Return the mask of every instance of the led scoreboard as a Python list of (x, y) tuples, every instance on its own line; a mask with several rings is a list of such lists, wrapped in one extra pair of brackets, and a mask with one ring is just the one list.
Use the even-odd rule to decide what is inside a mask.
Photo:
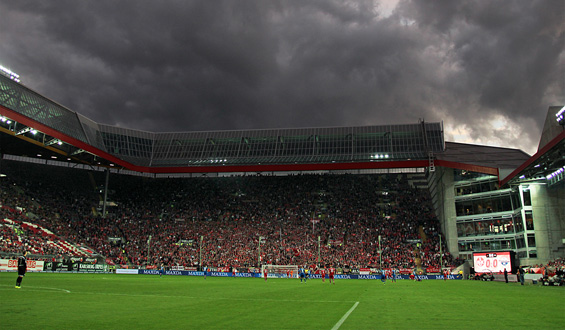
[(511, 252), (507, 251), (508, 252), (503, 252), (473, 253), (474, 269), (476, 273), (486, 273), (490, 272), (495, 273), (503, 272), (505, 268), (510, 274), (512, 269), (512, 258)]

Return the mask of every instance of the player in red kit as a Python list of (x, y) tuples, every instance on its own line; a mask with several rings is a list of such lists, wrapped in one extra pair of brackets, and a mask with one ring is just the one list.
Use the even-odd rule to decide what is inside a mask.
[(326, 271), (325, 268), (323, 268), (320, 270), (321, 278), (322, 276), (322, 281), (325, 282), (325, 275)]
[(329, 282), (335, 284), (334, 273), (335, 275), (335, 269), (332, 267), (330, 267), (328, 271), (329, 271)]
[(264, 277), (265, 281), (267, 281), (268, 271), (266, 267), (264, 270)]

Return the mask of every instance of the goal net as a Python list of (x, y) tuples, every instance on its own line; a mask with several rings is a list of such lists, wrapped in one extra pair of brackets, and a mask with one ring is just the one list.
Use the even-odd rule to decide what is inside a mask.
[(298, 266), (296, 265), (262, 265), (261, 272), (263, 275), (266, 268), (269, 274), (274, 274), (275, 277), (282, 278), (287, 278), (287, 275), (296, 278), (298, 277)]

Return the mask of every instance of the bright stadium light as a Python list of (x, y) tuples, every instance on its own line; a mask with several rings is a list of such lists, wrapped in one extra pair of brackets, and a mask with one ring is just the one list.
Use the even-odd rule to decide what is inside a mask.
[(20, 82), (20, 76), (16, 73), (7, 68), (4, 67), (0, 65), (0, 73), (17, 82)]
[(388, 159), (390, 157), (389, 154), (374, 154), (376, 155), (371, 155), (371, 158), (382, 159)]
[(564, 105), (556, 114), (556, 121), (561, 125), (565, 125), (565, 107)]
[(547, 178), (548, 180), (564, 172), (565, 170), (565, 166), (561, 167), (563, 168), (560, 168), (552, 173), (546, 176), (546, 180)]
[(16, 133), (16, 136), (19, 135), (27, 133), (32, 131), (34, 129), (30, 127), (27, 127), (21, 130)]

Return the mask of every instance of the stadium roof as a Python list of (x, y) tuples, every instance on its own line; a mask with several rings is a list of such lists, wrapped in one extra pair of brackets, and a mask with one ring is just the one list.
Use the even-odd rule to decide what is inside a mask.
[[(14, 138), (28, 142), (74, 160), (110, 164), (144, 172), (188, 172), (222, 166), (291, 165), (388, 162), (427, 160), (430, 153), (443, 152), (444, 145), (442, 124), (421, 122), (415, 124), (354, 127), (304, 128), (225, 131), (155, 133), (100, 124), (74, 112), (6, 77), (0, 75), (0, 113), (3, 117), (0, 130), (7, 135), (10, 146), (3, 145), (3, 152), (16, 152)], [(390, 166), (401, 166), (397, 163)]]
[(496, 168), (502, 171), (510, 171), (515, 169), (525, 162), (530, 156), (526, 153), (518, 149), (499, 147), (470, 144), (451, 142), (446, 142), (446, 147), (443, 153), (437, 155), (437, 160), (442, 160), (492, 168)]
[(501, 186), (508, 184), (517, 184), (532, 181), (544, 180), (550, 186), (565, 182), (565, 127), (563, 117), (559, 117), (565, 110), (565, 106), (551, 106), (548, 110), (538, 150), (535, 154), (518, 167), (511, 173), (501, 180)]
[(259, 172), (264, 171), (347, 170), (353, 169), (416, 168), (443, 166), (498, 175), (501, 168), (515, 169), (527, 159), (528, 155), (519, 150), (457, 143), (444, 142), (443, 125), (438, 122), (427, 123), (422, 121), (416, 124), (351, 127), (301, 128), (221, 131), (181, 132), (149, 132), (101, 124), (72, 111), (7, 77), (0, 75), (0, 130), (1, 134), (0, 153), (52, 159), (126, 169), (138, 172), (155, 173)]

